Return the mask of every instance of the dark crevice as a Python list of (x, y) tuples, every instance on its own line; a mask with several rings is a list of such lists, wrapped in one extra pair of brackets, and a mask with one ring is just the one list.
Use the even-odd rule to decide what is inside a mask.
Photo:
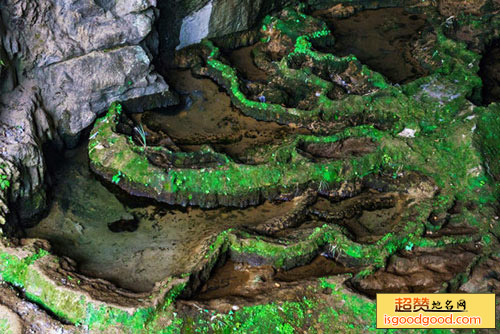
[(482, 105), (486, 106), (491, 103), (500, 101), (500, 40), (497, 39), (490, 44), (485, 50), (482, 58), (480, 64), (479, 76), (480, 76), (483, 82), (482, 95)]
[(116, 0), (94, 0), (95, 3), (104, 10), (107, 11), (111, 10), (115, 5), (116, 4)]
[(116, 221), (112, 223), (108, 223), (108, 226), (109, 230), (115, 233), (128, 232), (135, 232), (139, 227), (139, 222), (135, 217), (131, 219), (123, 219)]
[[(34, 305), (42, 312), (43, 312), (54, 321), (67, 325), (74, 326), (72, 323), (56, 314), (46, 306), (39, 302), (33, 300), (27, 295), (23, 289), (12, 284), (8, 282), (3, 282), (3, 284), (7, 285), (15, 291), (18, 297)], [(23, 320), (26, 314), (20, 314), (8, 307), (13, 311), (21, 317)]]

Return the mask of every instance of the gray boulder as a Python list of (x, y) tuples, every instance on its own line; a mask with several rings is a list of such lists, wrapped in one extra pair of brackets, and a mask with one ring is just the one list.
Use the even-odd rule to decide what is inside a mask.
[(2, 82), (1, 89), (5, 93), (1, 96), (0, 117), (0, 177), (3, 181), (4, 189), (0, 189), (0, 224), (4, 225), (7, 215), (16, 223), (28, 224), (42, 214), (47, 205), (46, 187), (48, 179), (42, 146), (47, 143), (55, 143), (57, 147), (62, 148), (60, 137), (69, 148), (77, 143), (82, 130), (91, 125), (97, 115), (105, 111), (113, 101), (132, 101), (139, 111), (145, 103), (160, 106), (178, 103), (175, 95), (171, 93), (163, 78), (155, 72), (151, 60), (158, 43), (153, 24), (157, 17), (156, 0), (0, 0), (1, 20), (0, 30), (2, 45), (0, 49)]
[(243, 31), (251, 28), (257, 23), (260, 18), (272, 11), (280, 8), (287, 4), (295, 2), (292, 0), (279, 0), (275, 1), (265, 0), (176, 0), (159, 2), (160, 16), (158, 23), (161, 53), (168, 59), (175, 48), (179, 49), (198, 42), (205, 37), (219, 37), (230, 34)]
[(7, 31), (4, 41), (5, 48), (10, 55), (21, 55), (26, 71), (36, 67), (41, 67), (60, 62), (98, 50), (102, 50), (121, 45), (137, 45), (148, 36), (151, 31), (155, 16), (156, 0), (100, 0), (96, 1), (86, 0), (69, 1), (65, 0), (2, 0), (2, 15)]
[(107, 51), (95, 51), (80, 57), (70, 59), (66, 61), (37, 69), (35, 73), (35, 78), (43, 78), (42, 93), (45, 106), (52, 115), (65, 142), (70, 146), (74, 145), (81, 131), (91, 125), (98, 114), (106, 110), (113, 101), (126, 101), (132, 99), (155, 97), (163, 101), (160, 105), (164, 106), (177, 103), (176, 97), (168, 90), (169, 88), (162, 77), (155, 73), (152, 69), (150, 57), (141, 46), (126, 46)]
[(158, 51), (148, 49), (156, 45), (153, 24), (157, 17), (156, 0), (31, 0), (2, 0), (2, 17), (6, 30), (2, 40), (5, 50), (15, 67), (20, 82), (27, 79), (32, 80), (41, 88), (41, 96), (47, 111), (52, 117), (58, 130), (67, 146), (72, 147), (78, 142), (80, 132), (93, 122), (97, 115), (105, 111), (112, 101), (125, 101), (146, 96), (147, 103), (153, 98), (156, 106), (170, 105), (178, 102), (161, 76), (156, 74), (151, 63), (151, 54)]

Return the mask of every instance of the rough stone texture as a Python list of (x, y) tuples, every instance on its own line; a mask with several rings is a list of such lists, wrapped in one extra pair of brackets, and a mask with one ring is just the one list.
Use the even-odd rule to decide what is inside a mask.
[(155, 46), (154, 40), (147, 40), (154, 27), (156, 0), (93, 1), (83, 0), (69, 2), (61, 0), (39, 1), (2, 0), (2, 17), (7, 30), (2, 42), (10, 59), (15, 60), (18, 79), (22, 82), (24, 77), (34, 79), (41, 88), (42, 99), (48, 111), (52, 116), (60, 133), (68, 146), (73, 146), (78, 138), (78, 134), (92, 123), (98, 113), (103, 112), (112, 101), (119, 100), (124, 101), (144, 96), (163, 94), (160, 98), (166, 100), (165, 104), (171, 104), (178, 101), (168, 92), (168, 87), (162, 78), (155, 74), (151, 64), (150, 53), (146, 46)]
[(22, 334), (22, 328), (23, 330), (22, 322), (18, 315), (5, 306), (0, 304), (0, 330), (3, 330), (7, 334)]
[(213, 5), (213, 1), (209, 1), (205, 6), (198, 10), (185, 17), (182, 21), (179, 40), (180, 40), (180, 44), (175, 49), (181, 49), (185, 47), (199, 42), (208, 35), (209, 31), (209, 27), (210, 19), (212, 12)]
[(173, 103), (177, 101), (168, 90), (168, 86), (161, 77), (151, 71), (150, 58), (141, 46), (127, 46), (115, 50), (107, 51), (95, 51), (86, 55), (39, 69), (36, 74), (38, 78), (43, 78), (47, 84), (43, 86), (42, 93), (47, 109), (51, 112), (59, 126), (62, 135), (72, 137), (76, 136), (93, 122), (97, 114), (105, 110), (115, 100), (125, 101), (131, 99), (159, 94), (165, 92), (164, 97)]
[(281, 0), (277, 1), (255, 0), (219, 0), (214, 2), (214, 5), (209, 26), (209, 37), (217, 37), (240, 31), (246, 30), (252, 27), (257, 21), (257, 19), (268, 11), (278, 8), (288, 1)]
[[(9, 58), (2, 43), (0, 43), (0, 59), (2, 66), (0, 66), (0, 92), (3, 93), (7, 92), (12, 91), (17, 84), (17, 79), (14, 66), (10, 62)], [(0, 36), (4, 36), (5, 34), (3, 22), (0, 15)]]
[(486, 259), (473, 268), (469, 281), (462, 285), (459, 290), (460, 292), (471, 293), (494, 293), (498, 294), (500, 291), (500, 258), (497, 256), (493, 256)]
[(162, 62), (169, 62), (170, 57), (173, 57), (175, 48), (180, 44), (180, 37), (182, 22), (184, 18), (203, 8), (210, 0), (191, 0), (187, 1), (179, 0), (173, 1), (161, 1), (157, 4), (160, 11), (160, 18), (157, 23), (159, 35), (160, 49), (160, 53), (167, 57), (161, 59)]
[(156, 4), (156, 0), (140, 0), (118, 1), (95, 1), (81, 0), (75, 1), (53, 0), (38, 0), (34, 1), (16, 0), (2, 0), (2, 14), (7, 27), (8, 34), (4, 37), (4, 44), (9, 54), (22, 56), (27, 70), (32, 68), (45, 66), (89, 53), (96, 50), (105, 49), (113, 46), (129, 44), (138, 44), (150, 33), (155, 16), (153, 8)]
[(156, 0), (142, 0), (98, 1), (80, 0), (74, 1), (52, 0), (48, 1), (0, 0), (2, 20), (0, 56), (4, 64), (1, 68), (2, 91), (13, 91), (1, 97), (3, 104), (0, 108), (0, 155), (2, 159), (1, 174), (7, 176), (11, 185), (8, 190), (0, 193), (1, 224), (8, 214), (7, 203), (12, 204), (11, 211), (20, 213), (17, 218), (22, 222), (32, 220), (42, 212), (46, 205), (45, 185), (46, 181), (42, 145), (55, 140), (60, 148), (57, 132), (69, 148), (78, 142), (81, 131), (91, 125), (97, 114), (101, 113), (114, 101), (133, 101), (134, 111), (143, 111), (144, 104), (163, 106), (177, 103), (177, 98), (171, 93), (163, 78), (155, 73), (150, 61), (158, 45), (153, 28), (154, 21), (157, 17)]
[[(20, 247), (15, 248), (0, 241), (0, 251), (2, 255), (2, 270), (0, 282), (6, 285), (11, 284), (17, 287), (33, 301), (42, 306), (47, 310), (51, 310), (61, 319), (73, 324), (78, 322), (82, 323), (89, 311), (104, 307), (110, 308), (114, 312), (132, 315), (142, 309), (156, 306), (165, 299), (165, 294), (170, 288), (169, 283), (179, 284), (179, 280), (172, 280), (168, 278), (160, 283), (151, 293), (135, 293), (123, 290), (102, 279), (86, 277), (76, 272), (76, 264), (73, 260), (66, 258), (59, 258), (57, 261), (55, 256), (50, 255), (40, 256), (40, 248), (48, 248), (48, 242), (38, 239), (20, 239)], [(39, 258), (31, 263), (24, 261), (27, 257), (33, 257), (37, 252)], [(20, 267), (23, 272), (20, 276), (16, 271)], [(4, 300), (0, 297), (0, 303), (5, 304)], [(11, 309), (15, 310), (12, 305), (6, 305)], [(16, 260), (18, 267), (14, 268)]]
[(441, 14), (448, 17), (454, 15), (454, 16), (458, 15), (462, 13), (476, 15), (481, 15), (481, 8), (491, 1), (485, 0), (464, 0), (460, 1), (454, 0), (440, 0), (438, 8)]
[[(336, 6), (340, 3), (344, 2), (346, 6), (352, 6), (355, 10), (374, 9), (387, 8), (392, 7), (419, 6), (423, 6), (434, 5), (433, 1), (427, 0), (381, 0), (377, 1), (369, 0), (356, 0), (342, 1), (320, 0), (308, 0), (307, 2), (311, 9), (318, 10), (323, 10), (332, 8), (332, 6)], [(347, 12), (342, 11), (338, 12), (340, 15), (342, 12), (348, 13), (351, 9), (347, 9)], [(333, 13), (338, 10), (333, 9)], [(339, 5), (338, 9), (342, 8)]]
[[(38, 19), (45, 20), (54, 24), (59, 21), (36, 10), (43, 8), (48, 12), (53, 10), (69, 22), (76, 21), (71, 15), (67, 16), (60, 11), (64, 6), (57, 7), (55, 0), (40, 4), (38, 0), (27, 4), (26, 0), (16, 2), (14, 7), (23, 10), (34, 9), (33, 16), (26, 14), (27, 21), (20, 20), (13, 26), (18, 37), (9, 40), (9, 55), (14, 60), (22, 59), (24, 63), (17, 66), (19, 78), (24, 74), (39, 81), (42, 89), (40, 96), (36, 87), (26, 85), (26, 81), (11, 95), (7, 96), (0, 114), (3, 119), (1, 144), (6, 150), (9, 159), (1, 169), (13, 184), (8, 192), (0, 192), (2, 210), (6, 210), (7, 194), (19, 199), (21, 204), (28, 197), (33, 198), (23, 213), (36, 213), (45, 201), (43, 191), (34, 190), (33, 185), (44, 183), (43, 172), (43, 158), (40, 147), (43, 142), (56, 138), (50, 125), (50, 120), (41, 106), (45, 104), (53, 115), (61, 133), (65, 135), (68, 143), (94, 116), (102, 105), (119, 98), (135, 99), (144, 94), (151, 96), (164, 92), (161, 79), (153, 74), (148, 53), (143, 47), (135, 45), (141, 41), (148, 42), (141, 37), (137, 41), (122, 43), (93, 47), (76, 51), (63, 44), (72, 42), (72, 37), (68, 40), (56, 37), (51, 41), (62, 48), (54, 56), (61, 56), (61, 61), (37, 57), (25, 40), (33, 37), (25, 32), (39, 24)], [(388, 266), (360, 283), (359, 288), (370, 295), (375, 291), (433, 291), (440, 288), (443, 281), (453, 280), (456, 276), (469, 270), (477, 254), (477, 249), (454, 246), (449, 251), (417, 249), (411, 255), (404, 251), (392, 257)], [(46, 297), (50, 301), (56, 303), (62, 300), (58, 296), (81, 289), (92, 288), (99, 280), (85, 281), (82, 288), (66, 280), (68, 272), (59, 268), (53, 257), (40, 260), (48, 271), (41, 272), (42, 267), (31, 268), (30, 272), (41, 276), (44, 282), (54, 279), (65, 283), (55, 289), (56, 297)], [(105, 0), (81, 1), (76, 0), (67, 5), (82, 9), (92, 11), (97, 3), (104, 13), (125, 16), (141, 8), (148, 8), (150, 3), (135, 1), (122, 1), (117, 3)], [(218, 29), (238, 30), (246, 22), (247, 14), (255, 12), (256, 8), (248, 8), (247, 12), (221, 0), (217, 4), (228, 8), (224, 15), (239, 17), (242, 21), (228, 22), (223, 18), (214, 23), (214, 35)], [(478, 280), (489, 277), (491, 271), (495, 276), (489, 285), (497, 289), (498, 263), (475, 267), (472, 277)], [(40, 294), (45, 293), (30, 277), (27, 291), (41, 298)], [(192, 275), (205, 279), (212, 267), (206, 266), (202, 274)], [(87, 70), (96, 73), (101, 73), (99, 77), (81, 75)], [(4, 297), (7, 293), (0, 288), (0, 303), (6, 303)], [(130, 68), (116, 68), (117, 64), (127, 63), (131, 61)], [(391, 276), (396, 277), (392, 286), (384, 285)], [(23, 315), (15, 306), (7, 305), (13, 311)], [(129, 75), (139, 80), (129, 84)], [(89, 106), (80, 107), (79, 103), (89, 101)], [(40, 318), (36, 313), (36, 319), (29, 322), (36, 324)], [(51, 304), (54, 309), (64, 309), (59, 305)], [(48, 328), (37, 332), (52, 333)], [(16, 48), (26, 45), (12, 53), (12, 45)], [(136, 57), (137, 62), (132, 62), (128, 57)], [(55, 97), (60, 94), (69, 94), (63, 98)], [(6, 16), (9, 25), (10, 19), (16, 16)], [(89, 22), (79, 22), (80, 27)], [(116, 300), (117, 296), (111, 295), (112, 301)], [(72, 55), (64, 59), (64, 53)], [(46, 285), (52, 287), (54, 280)], [(47, 63), (38, 66), (38, 61)], [(123, 81), (127, 86), (122, 91)], [(114, 289), (103, 282), (106, 288)], [(101, 294), (96, 299), (105, 299)], [(5, 252), (10, 252), (13, 248), (9, 247)], [(91, 18), (90, 14), (81, 17)], [(149, 58), (147, 62), (142, 54)], [(105, 31), (108, 26), (101, 26)], [(126, 57), (126, 61), (119, 57)]]
[[(262, 0), (213, 0), (209, 18), (208, 37), (218, 37), (229, 34), (246, 30), (250, 28), (262, 17), (273, 10), (278, 9), (287, 4), (294, 1), (288, 0), (280, 0), (276, 1)], [(209, 0), (176, 0), (174, 1), (161, 1), (157, 3), (160, 10), (160, 18), (158, 23), (158, 27), (160, 38), (160, 50), (163, 54), (172, 55), (172, 51), (181, 43), (181, 47), (190, 45), (181, 41), (181, 28), (183, 24), (183, 20), (209, 4)]]
[(57, 143), (58, 138), (54, 131), (49, 118), (41, 105), (40, 97), (38, 89), (30, 83), (26, 83), (26, 86), (18, 86), (12, 93), (2, 95), (0, 110), (0, 142), (1, 174), (6, 175), (10, 183), (10, 187), (5, 191), (0, 191), (0, 211), (5, 217), (8, 212), (7, 206), (8, 202), (12, 203), (17, 210), (21, 221), (30, 220), (40, 214), (45, 208), (46, 203), (45, 186), (46, 181), (45, 174), (45, 163), (42, 150), (41, 143), (51, 140)]
[(374, 297), (376, 293), (395, 293), (410, 292), (414, 293), (435, 292), (443, 288), (443, 282), (447, 282), (453, 279), (456, 275), (466, 272), (467, 268), (473, 261), (479, 249), (478, 244), (466, 246), (450, 247), (442, 250), (436, 249), (417, 249), (411, 252), (405, 252), (391, 257), (386, 267), (363, 279), (354, 279), (353, 284), (356, 289), (370, 296)]
[(300, 225), (303, 221), (307, 213), (307, 209), (310, 205), (316, 201), (317, 196), (317, 192), (313, 190), (309, 190), (302, 195), (295, 198), (292, 201), (294, 207), (288, 212), (284, 216), (275, 217), (260, 224), (256, 226), (253, 230), (259, 233), (266, 235), (273, 235), (280, 231), (293, 227)]
[(25, 301), (18, 293), (6, 284), (0, 284), (0, 322), (3, 318), (8, 320), (8, 328), (4, 328), (0, 327), (0, 330), (6, 330), (5, 334), (39, 333), (50, 334), (60, 334), (81, 333), (81, 330), (73, 326), (63, 325), (58, 321), (52, 318), (35, 304)]
[[(14, 92), (4, 96), (5, 102), (0, 115), (1, 128), (0, 151), (3, 159), (2, 174), (8, 177), (11, 187), (0, 195), (1, 223), (8, 213), (7, 204), (12, 203), (19, 212), (21, 221), (28, 221), (39, 215), (46, 206), (45, 183), (45, 164), (41, 147), (46, 142), (57, 138), (54, 127), (69, 148), (77, 143), (81, 131), (90, 125), (99, 113), (103, 112), (112, 101), (133, 101), (133, 111), (142, 111), (144, 102), (157, 106), (163, 106), (177, 103), (177, 99), (169, 90), (163, 78), (154, 72), (151, 54), (156, 54), (158, 43), (152, 26), (158, 14), (156, 0), (141, 0), (99, 1), (79, 0), (75, 1), (53, 0), (48, 1), (0, 0), (2, 8), (2, 47), (0, 55), (6, 65), (1, 72), (3, 81), (2, 90), (12, 90), (17, 84), (21, 85)], [(286, 1), (272, 2), (261, 0), (255, 2), (246, 1), (242, 4), (232, 0), (219, 0), (214, 2), (213, 14), (210, 19), (210, 37), (248, 29), (258, 17)], [(180, 24), (184, 17), (206, 5), (207, 0), (195, 1), (177, 1), (172, 4), (162, 2), (163, 17), (161, 21), (176, 35), (168, 37), (178, 43)]]

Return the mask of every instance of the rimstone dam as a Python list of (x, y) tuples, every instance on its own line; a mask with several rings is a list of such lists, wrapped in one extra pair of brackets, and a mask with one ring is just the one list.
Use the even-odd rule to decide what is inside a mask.
[(0, 0), (0, 334), (33, 334), (302, 333), (402, 333), (376, 328), (377, 293), (496, 293), (496, 329), (406, 329), (404, 333), (499, 333), (500, 317), (500, 0), (483, 0)]

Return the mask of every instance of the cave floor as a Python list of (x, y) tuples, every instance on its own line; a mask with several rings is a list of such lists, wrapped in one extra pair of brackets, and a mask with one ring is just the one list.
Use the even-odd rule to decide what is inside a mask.
[[(123, 288), (138, 292), (146, 292), (151, 291), (155, 283), (169, 276), (178, 276), (190, 272), (203, 255), (204, 249), (214, 237), (224, 230), (241, 226), (251, 226), (284, 214), (291, 209), (291, 202), (275, 203), (265, 203), (259, 206), (241, 210), (226, 208), (207, 210), (196, 208), (187, 208), (173, 207), (133, 198), (123, 193), (114, 194), (92, 175), (89, 169), (86, 145), (72, 151), (68, 151), (63, 163), (56, 172), (56, 184), (53, 190), (54, 197), (48, 216), (35, 226), (26, 230), (26, 237), (47, 239), (51, 244), (56, 254), (74, 259), (78, 264), (78, 270), (87, 275), (106, 279)], [(116, 232), (111, 231), (109, 225), (125, 220), (124, 227)], [(127, 230), (127, 221), (134, 222), (138, 225)]]
[[(289, 8), (263, 19), (258, 38), (234, 49), (208, 40), (179, 52), (176, 67), (165, 69), (167, 82), (180, 97), (180, 105), (133, 114), (114, 102), (106, 115), (96, 121), (88, 141), (52, 161), (51, 206), (42, 220), (1, 246), (4, 285), (0, 285), (0, 332), (4, 320), (16, 329), (26, 321), (51, 331), (60, 323), (63, 333), (255, 333), (364, 333), (376, 331), (374, 299), (377, 293), (422, 292), (497, 293), (497, 311), (500, 311), (500, 229), (498, 213), (500, 128), (497, 83), (499, 49), (494, 42), (481, 61), (480, 56), (440, 32), (446, 21), (433, 9), (415, 7), (365, 10), (361, 7), (337, 6), (304, 14), (301, 7)], [(483, 106), (475, 106), (471, 101), (479, 101), (483, 89)], [(40, 320), (18, 319), (17, 313)], [(438, 333), (456, 333), (445, 328)], [(411, 329), (407, 333), (429, 333)]]

